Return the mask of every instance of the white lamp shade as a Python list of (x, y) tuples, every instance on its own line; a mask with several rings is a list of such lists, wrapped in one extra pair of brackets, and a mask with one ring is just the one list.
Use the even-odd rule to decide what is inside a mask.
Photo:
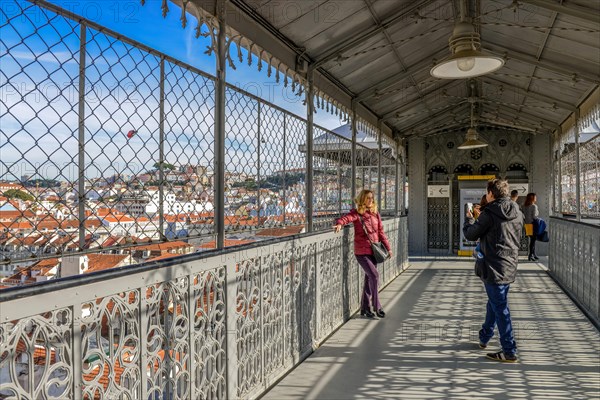
[(475, 50), (468, 50), (466, 51), (460, 51), (444, 60), (439, 63), (431, 69), (430, 73), (433, 77), (443, 79), (459, 79), (479, 76), (493, 72), (501, 68), (504, 64), (504, 60), (499, 57), (485, 54)]

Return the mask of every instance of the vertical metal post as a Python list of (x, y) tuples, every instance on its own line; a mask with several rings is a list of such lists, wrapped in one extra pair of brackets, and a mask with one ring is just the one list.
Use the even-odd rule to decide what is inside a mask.
[[(72, 356), (73, 376), (73, 399), (80, 400), (83, 398), (82, 388), (83, 390), (83, 360), (80, 354), (83, 354), (82, 345), (82, 308), (81, 303), (78, 298), (73, 305), (73, 325), (72, 350), (71, 358)], [(33, 376), (29, 377), (33, 380)], [(34, 360), (30, 360), (31, 363)]]
[(380, 208), (382, 205), (382, 174), (381, 167), (382, 161), (381, 163), (382, 157), (382, 138), (383, 134), (382, 127), (382, 121), (380, 120), (377, 125), (378, 141), (378, 156), (377, 175), (378, 197), (378, 204)]
[[(194, 356), (196, 353), (194, 334), (196, 330), (194, 325), (195, 321), (196, 305), (194, 289), (195, 289), (194, 282), (194, 274), (189, 272), (188, 273), (188, 299), (187, 303), (188, 307), (188, 328), (189, 352), (189, 361), (190, 371), (196, 371), (196, 359)], [(190, 387), (188, 392), (191, 398), (196, 398), (200, 397), (196, 392), (196, 374), (193, 372), (189, 374), (189, 381)]]
[(448, 177), (448, 191), (449, 195), (448, 198), (448, 227), (449, 225), (448, 234), (449, 241), (448, 246), (448, 253), (451, 254), (453, 253), (453, 213), (453, 180), (454, 174), (450, 174)]
[[(217, 17), (219, 25), (219, 29), (216, 47), (217, 48), (216, 69), (215, 108), (215, 114), (214, 137), (215, 189), (214, 193), (215, 207), (215, 222), (216, 244), (216, 249), (222, 249), (224, 245), (225, 224), (224, 211), (225, 171), (225, 122), (226, 82), (226, 0), (217, 0)], [(231, 399), (235, 396), (227, 396)]]
[(352, 136), (351, 147), (351, 196), (352, 202), (356, 196), (356, 174), (357, 152), (356, 142), (357, 132), (356, 107), (357, 103), (355, 98), (351, 102), (352, 111), (351, 132)]
[[(218, 22), (218, 33), (216, 47), (215, 113), (214, 136), (215, 140), (214, 144), (215, 198), (215, 220), (216, 248), (221, 250), (224, 246), (225, 222), (224, 213), (225, 165), (225, 116), (226, 94), (226, 6), (227, 0), (216, 0), (216, 15)], [(237, 387), (238, 373), (237, 369), (238, 365), (236, 316), (236, 260), (230, 257), (225, 260), (226, 276), (226, 283), (225, 292), (226, 300), (225, 309), (226, 331), (226, 356), (227, 360), (226, 373), (226, 398), (233, 399), (238, 398)]]
[(261, 176), (260, 172), (261, 166), (261, 102), (259, 101), (256, 103), (258, 104), (257, 109), (258, 113), (257, 120), (257, 185), (258, 189), (257, 200), (257, 229), (261, 224), (260, 214), (261, 208), (261, 203), (260, 199), (261, 193), (261, 187), (260, 182)]
[(148, 336), (149, 316), (148, 317), (149, 310), (148, 293), (145, 285), (142, 285), (138, 294), (140, 296), (139, 307), (139, 324), (140, 339), (138, 343), (140, 347), (139, 355), (141, 376), (141, 399), (148, 399), (148, 388), (150, 380), (148, 366), (148, 349), (147, 344), (149, 340)]
[(282, 177), (283, 195), (283, 225), (286, 226), (286, 211), (287, 199), (286, 182), (287, 164), (286, 151), (287, 151), (286, 147), (287, 125), (287, 114), (284, 113), (283, 128), (283, 169), (282, 173), (283, 179)]
[(407, 162), (406, 147), (406, 142), (403, 138), (401, 145), (401, 152), (402, 150), (401, 159), (402, 163), (401, 170), (402, 170), (401, 175), (401, 186), (400, 190), (401, 194), (400, 193), (401, 201), (401, 215), (406, 215), (406, 203), (405, 199), (406, 179), (406, 175), (407, 171), (406, 166)]
[[(79, 250), (84, 250), (86, 233), (85, 224), (85, 134), (85, 79), (86, 57), (86, 36), (87, 30), (83, 22), (80, 26), (79, 69), (79, 73), (78, 124), (78, 189), (78, 208), (79, 230)], [(59, 275), (60, 278), (60, 270)]]
[[(338, 150), (338, 215), (341, 216), (342, 212), (342, 150)], [(342, 142), (340, 138), (336, 138), (341, 145)]]
[(575, 139), (576, 167), (576, 217), (577, 221), (581, 221), (581, 195), (580, 158), (580, 132), (579, 125), (580, 113), (580, 109), (576, 107), (575, 114), (575, 123), (574, 127), (575, 133)]
[(164, 86), (165, 75), (164, 68), (164, 56), (161, 56), (160, 61), (160, 78), (159, 85), (160, 89), (159, 110), (159, 225), (160, 235), (159, 233), (160, 240), (166, 240), (164, 221), (164, 162), (165, 164), (164, 155), (164, 144), (165, 140), (164, 123), (165, 116), (164, 109), (164, 99), (165, 95)]
[(307, 136), (306, 140), (307, 146), (306, 171), (306, 197), (305, 201), (306, 205), (306, 212), (307, 232), (313, 232), (313, 157), (314, 153), (313, 144), (314, 118), (314, 68), (310, 65), (308, 72), (308, 88), (306, 96), (307, 96)]
[(399, 144), (396, 139), (395, 143), (396, 145), (395, 173), (395, 177), (394, 200), (394, 215), (396, 218), (399, 214), (399, 210), (400, 176), (400, 148)]
[(562, 216), (562, 175), (561, 152), (560, 143), (562, 139), (562, 127), (559, 126), (557, 130), (557, 140), (559, 145), (558, 148), (558, 155), (557, 153), (558, 161), (558, 189), (557, 187), (558, 193), (558, 201), (557, 210)]

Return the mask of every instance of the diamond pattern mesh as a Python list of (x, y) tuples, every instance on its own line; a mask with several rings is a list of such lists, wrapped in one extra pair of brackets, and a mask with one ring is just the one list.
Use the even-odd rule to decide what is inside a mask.
[[(25, 267), (46, 258), (49, 265), (59, 265), (56, 276), (60, 276), (60, 258), (68, 254), (99, 253), (124, 256), (118, 266), (210, 248), (207, 242), (215, 238), (214, 148), (215, 79), (201, 71), (90, 24), (84, 19), (76, 21), (46, 9), (44, 5), (15, 0), (0, 8), (0, 65), (1, 120), (0, 141), (0, 249), (2, 253), (0, 271), (6, 275), (17, 267)], [(256, 240), (259, 234), (278, 236), (297, 233), (306, 225), (306, 201), (313, 201), (314, 229), (330, 229), (332, 219), (352, 208), (352, 179), (357, 179), (357, 187), (376, 189), (378, 150), (359, 146), (357, 176), (351, 177), (351, 141), (319, 126), (314, 128), (314, 199), (306, 199), (307, 121), (229, 85), (226, 89), (225, 194), (225, 226), (227, 238)], [(393, 207), (393, 159), (383, 159), (384, 187), (392, 193), (384, 196), (385, 207)], [(363, 129), (376, 138), (377, 130), (363, 121)]]

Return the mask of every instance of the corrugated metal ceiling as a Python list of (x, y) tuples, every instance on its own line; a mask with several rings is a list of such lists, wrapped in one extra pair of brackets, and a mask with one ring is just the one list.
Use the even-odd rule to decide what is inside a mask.
[(430, 134), (436, 129), (464, 124), (469, 119), (470, 105), (468, 98), (476, 99), (481, 123), (508, 125), (546, 132), (553, 131), (600, 82), (600, 0), (561, 1), (555, 0), (468, 0), (469, 15), (480, 32), (483, 50), (506, 57), (505, 66), (494, 73), (471, 80), (439, 80), (431, 77), (429, 71), (436, 61), (449, 55), (448, 42), (460, 5), (458, 0), (314, 0), (298, 1), (276, 0), (232, 0), (233, 4), (241, 5), (261, 16), (262, 24), (270, 24), (300, 49), (327, 74), (338, 81), (362, 103), (404, 136)]

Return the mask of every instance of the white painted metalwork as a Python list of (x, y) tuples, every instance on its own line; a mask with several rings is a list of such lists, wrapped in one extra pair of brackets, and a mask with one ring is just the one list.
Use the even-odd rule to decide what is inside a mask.
[(548, 231), (550, 236), (549, 268), (552, 275), (574, 298), (595, 322), (597, 326), (600, 325), (600, 226), (593, 225), (559, 218), (551, 218)]
[[(93, 399), (188, 398), (252, 398), (261, 394), (280, 377), (309, 354), (358, 309), (363, 275), (352, 253), (353, 232), (347, 228), (343, 234), (323, 233), (210, 254), (197, 254), (173, 260), (166, 267), (154, 264), (131, 267), (126, 271), (107, 271), (103, 274), (82, 276), (75, 279), (50, 282), (42, 287), (0, 292), (2, 307), (0, 330), (0, 396), (28, 399), (53, 399), (76, 398)], [(381, 286), (386, 285), (407, 266), (407, 217), (384, 220), (384, 228), (392, 244), (394, 257), (380, 266)]]

